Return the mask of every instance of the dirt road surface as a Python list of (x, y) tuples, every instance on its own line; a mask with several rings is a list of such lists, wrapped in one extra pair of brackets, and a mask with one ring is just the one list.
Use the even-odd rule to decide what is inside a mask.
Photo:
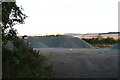
[(41, 53), (45, 55), (51, 55), (50, 59), (49, 57), (49, 61), (53, 66), (53, 72), (51, 76), (51, 78), (117, 78), (118, 76), (118, 52), (115, 50), (110, 50), (94, 49), (79, 49), (63, 48), (35, 48), (33, 49), (40, 50)]

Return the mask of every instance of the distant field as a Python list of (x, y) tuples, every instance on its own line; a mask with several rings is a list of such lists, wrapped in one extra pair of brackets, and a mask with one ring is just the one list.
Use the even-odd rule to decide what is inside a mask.
[[(118, 35), (119, 37), (119, 34), (102, 34), (100, 35), (96, 33), (97, 34), (79, 34), (73, 35), (75, 34), (71, 35), (73, 34), (69, 35), (51, 35), (39, 36), (40, 35), (36, 36), (28, 36), (24, 37), (27, 38), (31, 37), (29, 38), (34, 37), (56, 37), (61, 36), (64, 37), (62, 36), (67, 37), (71, 37), (84, 38), (88, 39), (91, 38), (97, 38), (99, 36), (103, 36), (101, 37), (105, 38), (109, 37), (117, 40), (118, 39), (119, 39)], [(22, 38), (22, 36), (19, 36), (19, 38)]]
[[(86, 39), (92, 38), (96, 38), (100, 35), (96, 34), (86, 34), (82, 35), (83, 34), (79, 35), (73, 35), (73, 37), (84, 38), (88, 38)], [(110, 37), (114, 39), (118, 39), (118, 34), (103, 34), (99, 36), (102, 36), (104, 38)]]

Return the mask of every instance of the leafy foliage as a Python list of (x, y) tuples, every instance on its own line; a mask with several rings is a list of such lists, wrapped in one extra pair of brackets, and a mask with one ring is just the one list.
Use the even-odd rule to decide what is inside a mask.
[(18, 31), (14, 29), (13, 26), (17, 24), (23, 24), (25, 19), (28, 17), (24, 14), (22, 12), (23, 9), (19, 7), (14, 3), (16, 2), (2, 2), (2, 38), (4, 43), (8, 42), (9, 40), (13, 40), (16, 36), (17, 32)]
[[(4, 78), (48, 78), (50, 74), (51, 70), (51, 66), (47, 61), (47, 57), (40, 54), (39, 52), (28, 47), (26, 43), (21, 39), (20, 39), (16, 36), (17, 32), (18, 31), (14, 29), (13, 26), (17, 24), (23, 24), (25, 19), (28, 17), (24, 14), (22, 12), (23, 9), (19, 7), (14, 3), (16, 2), (3, 2), (2, 5), (2, 43), (3, 41), (2, 48), (2, 73), (3, 71), (2, 76)], [(7, 43), (11, 42), (14, 46), (11, 50), (11, 48), (6, 46)]]
[(15, 42), (16, 45), (21, 45), (19, 46), (14, 49), (12, 49), (12, 50), (5, 46), (3, 46), (3, 66), (2, 64), (3, 68), (3, 78), (48, 78), (50, 76), (51, 70), (51, 65), (46, 61), (48, 60), (46, 56), (41, 55), (39, 51), (34, 50), (28, 47), (27, 46), (24, 42), (24, 41), (19, 39), (16, 41)]
[(112, 38), (108, 37), (106, 38), (96, 38), (86, 39), (84, 38), (82, 39), (89, 43), (97, 47), (112, 47), (110, 46), (120, 42), (120, 40), (116, 40)]

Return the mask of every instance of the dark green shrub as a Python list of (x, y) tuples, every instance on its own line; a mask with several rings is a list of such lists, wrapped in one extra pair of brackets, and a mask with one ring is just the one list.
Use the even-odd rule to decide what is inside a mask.
[(47, 57), (40, 54), (39, 53), (39, 52), (28, 47), (27, 46), (24, 42), (24, 41), (20, 39), (16, 39), (16, 40), (17, 41), (13, 42), (16, 47), (13, 49), (9, 49), (8, 47), (4, 46), (3, 47), (3, 55), (2, 53), (3, 61), (3, 66), (2, 64), (3, 70), (2, 68), (3, 72), (3, 78), (48, 78), (50, 76), (51, 70), (51, 65), (46, 61), (48, 60)]
[(108, 37), (106, 38), (101, 38), (103, 39), (96, 38), (86, 39), (84, 38), (82, 39), (96, 47), (102, 48), (105, 47), (111, 47), (112, 45), (116, 45), (115, 44), (120, 42), (120, 40), (116, 40), (112, 38)]

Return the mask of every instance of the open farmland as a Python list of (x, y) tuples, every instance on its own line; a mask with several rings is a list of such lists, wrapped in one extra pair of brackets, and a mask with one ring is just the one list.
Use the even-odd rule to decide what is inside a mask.
[(74, 37), (83, 38), (87, 39), (94, 38), (98, 38), (96, 37), (101, 36), (103, 38), (107, 38), (108, 37), (112, 38), (116, 40), (120, 37), (117, 36), (120, 34), (100, 34), (102, 35), (96, 34), (81, 34), (77, 35), (71, 35)]

